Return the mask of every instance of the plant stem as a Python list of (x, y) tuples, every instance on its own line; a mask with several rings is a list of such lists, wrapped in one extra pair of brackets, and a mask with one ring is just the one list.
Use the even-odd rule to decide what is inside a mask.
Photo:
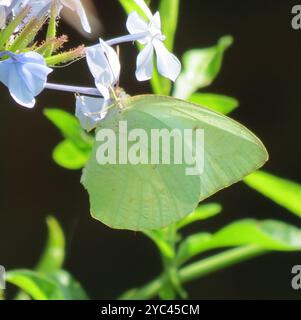
[(182, 268), (179, 272), (180, 278), (184, 283), (206, 275), (208, 274), (233, 265), (252, 258), (258, 256), (267, 252), (268, 251), (254, 245), (250, 245), (248, 246), (240, 247), (228, 250), (224, 252), (217, 254), (213, 256), (199, 261)]
[(149, 282), (149, 283), (142, 287), (138, 289), (129, 290), (122, 294), (119, 298), (121, 300), (146, 300), (151, 298), (157, 295), (160, 290), (165, 282), (167, 281), (166, 277), (164, 274), (160, 276)]
[(110, 46), (118, 45), (119, 44), (128, 42), (132, 42), (137, 41), (144, 38), (148, 35), (148, 32), (141, 32), (136, 34), (123, 36), (106, 41), (106, 43)]
[[(210, 257), (191, 264), (179, 270), (179, 278), (183, 284), (190, 281), (201, 277), (222, 269), (247, 260), (263, 254), (267, 253), (268, 251), (257, 246), (249, 245), (228, 250)], [(150, 282), (141, 288), (131, 292), (126, 293), (119, 298), (122, 299), (143, 299), (143, 300), (152, 298), (156, 296), (161, 288), (165, 284), (166, 278), (163, 274)]]

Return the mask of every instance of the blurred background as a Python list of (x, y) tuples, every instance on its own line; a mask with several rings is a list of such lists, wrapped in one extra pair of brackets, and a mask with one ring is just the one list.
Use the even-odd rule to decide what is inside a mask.
[[(55, 215), (62, 224), (67, 235), (67, 257), (65, 266), (82, 284), (93, 299), (113, 299), (127, 289), (144, 284), (160, 272), (160, 259), (152, 243), (140, 233), (113, 230), (90, 218), (88, 196), (79, 182), (81, 171), (68, 171), (56, 165), (51, 158), (52, 149), (61, 139), (59, 132), (42, 114), (43, 108), (59, 107), (74, 112), (74, 98), (72, 94), (44, 91), (39, 97), (35, 109), (28, 110), (15, 104), (4, 87), (0, 85), (0, 148), (1, 152), (0, 167), (1, 184), (0, 201), (0, 264), (8, 268), (33, 268), (38, 259), (46, 239), (45, 217), (50, 214)], [(301, 183), (301, 151), (300, 144), (301, 94), (300, 83), (301, 61), (301, 31), (291, 29), (291, 9), (293, 4), (286, 0), (237, 1), (207, 0), (182, 0), (179, 26), (176, 40), (176, 53), (180, 58), (187, 49), (212, 46), (223, 35), (230, 34), (234, 36), (235, 43), (226, 54), (221, 74), (207, 92), (226, 94), (238, 98), (241, 106), (232, 114), (233, 118), (243, 123), (262, 139), (270, 153), (270, 160), (264, 169), (278, 175)], [(191, 299), (267, 298), (274, 299), (301, 298), (301, 292), (291, 289), (291, 267), (301, 263), (301, 253), (273, 253), (202, 278), (187, 286)], [(300, 220), (240, 182), (214, 196), (206, 202), (221, 202), (225, 208), (222, 214), (203, 223), (201, 230), (213, 231), (234, 220), (247, 217), (280, 219), (301, 227)], [(124, 34), (126, 17), (118, 1), (94, 0), (94, 4), (102, 25), (98, 25), (99, 35), (106, 39)], [(131, 95), (150, 91), (149, 83), (138, 83), (134, 76), (136, 48), (130, 44), (121, 47), (121, 58), (124, 69), (120, 83)], [(78, 85), (93, 85), (84, 59), (67, 68), (58, 68), (49, 81)], [(60, 33), (70, 35), (70, 48), (80, 44), (94, 44), (98, 38), (87, 39), (65, 22), (61, 22)], [(186, 230), (187, 234), (198, 227), (194, 225)]]

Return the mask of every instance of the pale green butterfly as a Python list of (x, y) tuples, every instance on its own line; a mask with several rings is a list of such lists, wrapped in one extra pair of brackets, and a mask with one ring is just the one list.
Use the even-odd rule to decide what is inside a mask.
[[(125, 98), (111, 108), (106, 117), (100, 124), (96, 131), (96, 136), (99, 131), (106, 128), (115, 131), (119, 143), (118, 133), (120, 121), (127, 121), (128, 131), (138, 128), (143, 128), (149, 135), (152, 129), (172, 129), (176, 128), (180, 130), (196, 128), (203, 129), (205, 134), (204, 163), (204, 170), (201, 175), (186, 175), (186, 164), (110, 164), (99, 164), (96, 159), (96, 154), (101, 142), (95, 142), (91, 157), (84, 169), (82, 182), (90, 195), (91, 213), (94, 218), (113, 228), (135, 230), (159, 229), (179, 220), (194, 211), (199, 202), (207, 198), (218, 191), (239, 181), (249, 174), (262, 166), (268, 159), (268, 154), (264, 146), (258, 138), (246, 128), (230, 118), (195, 104), (169, 97), (152, 95), (137, 96)], [(152, 151), (148, 144), (148, 152)]]

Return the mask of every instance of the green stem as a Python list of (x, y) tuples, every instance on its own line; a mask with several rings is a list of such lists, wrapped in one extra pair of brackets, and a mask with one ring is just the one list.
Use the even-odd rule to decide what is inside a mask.
[[(228, 250), (210, 257), (191, 264), (179, 270), (179, 276), (181, 283), (185, 283), (209, 274), (219, 270), (247, 260), (263, 254), (267, 253), (268, 251), (261, 248), (253, 245), (248, 246), (240, 247)], [(130, 292), (126, 293), (119, 298), (122, 299), (144, 299), (149, 299), (155, 297), (164, 284), (165, 284), (166, 278), (163, 274), (150, 282), (141, 288)]]
[(119, 300), (146, 300), (158, 295), (158, 293), (161, 289), (163, 285), (168, 280), (164, 274), (156, 278), (141, 288), (137, 289), (130, 290), (122, 294), (119, 298)]
[(267, 251), (257, 246), (253, 245), (248, 246), (240, 247), (228, 250), (224, 252), (217, 254), (213, 256), (199, 261), (182, 268), (179, 272), (180, 278), (184, 283), (199, 278), (208, 274), (219, 270), (247, 260), (253, 258), (262, 254), (267, 253)]

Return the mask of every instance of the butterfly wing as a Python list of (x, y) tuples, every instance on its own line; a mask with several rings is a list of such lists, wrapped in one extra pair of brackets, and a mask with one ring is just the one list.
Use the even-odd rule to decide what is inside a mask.
[(152, 95), (145, 95), (131, 98), (130, 108), (138, 109), (164, 121), (166, 127), (198, 128), (204, 130), (204, 134), (205, 146), (204, 150), (205, 154), (204, 172), (199, 176), (201, 185), (200, 200), (202, 200), (222, 189), (227, 187), (241, 180), (246, 176), (261, 167), (268, 159), (268, 154), (262, 142), (248, 129), (239, 123), (224, 115), (203, 107), (182, 100), (169, 97)]
[[(152, 129), (178, 129), (182, 133), (186, 129), (203, 129), (205, 142), (204, 170), (201, 175), (186, 175), (187, 164), (174, 164), (173, 157), (174, 145), (172, 141), (170, 150), (171, 164), (136, 164), (109, 164), (99, 165), (95, 158), (100, 143), (96, 141), (92, 155), (84, 170), (82, 181), (88, 191), (90, 198), (92, 216), (113, 228), (136, 230), (155, 229), (161, 228), (179, 220), (194, 210), (197, 206), (199, 201), (204, 199), (221, 189), (233, 184), (261, 166), (267, 159), (267, 154), (263, 145), (249, 130), (229, 118), (193, 104), (173, 98), (150, 95), (132, 97), (123, 101), (123, 107), (107, 116), (96, 132), (106, 128), (115, 131), (118, 146), (121, 142), (120, 129), (119, 125), (120, 121), (126, 121), (128, 133), (133, 129), (142, 128), (150, 138)], [(147, 147), (149, 160), (152, 151), (150, 143)], [(128, 150), (133, 146), (135, 142), (128, 142)]]

